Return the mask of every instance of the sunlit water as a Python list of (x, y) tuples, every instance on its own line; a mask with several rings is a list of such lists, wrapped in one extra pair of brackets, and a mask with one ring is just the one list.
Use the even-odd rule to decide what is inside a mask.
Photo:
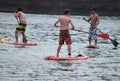
[[(35, 42), (39, 44), (38, 46), (34, 47), (17, 48), (17, 46), (0, 43), (0, 81), (120, 81), (120, 47), (119, 45), (117, 50), (113, 50), (112, 48), (114, 47), (111, 42), (110, 40), (104, 40), (100, 38), (98, 38), (99, 40), (98, 41), (99, 49), (88, 49), (84, 47), (89, 44), (88, 43), (88, 34), (83, 33), (71, 30), (70, 31), (72, 35), (72, 56), (76, 56), (79, 53), (83, 54), (87, 54), (89, 57), (89, 59), (85, 61), (58, 61), (60, 62), (54, 61), (45, 61), (44, 58), (46, 56), (52, 56), (56, 55), (56, 51), (58, 44), (58, 40), (59, 28), (54, 28), (53, 24), (55, 21), (60, 15), (45, 15), (37, 14), (39, 15), (33, 14), (27, 14), (27, 24), (28, 22), (26, 33), (28, 40), (28, 42)], [(112, 39), (117, 39), (118, 42), (120, 42), (120, 17), (111, 17), (103, 16), (105, 17), (101, 17), (99, 28), (102, 31), (109, 34)], [(17, 22), (12, 13), (0, 13), (0, 37), (8, 36), (12, 40), (10, 41), (15, 41), (14, 34), (15, 29), (17, 24)], [(83, 16), (71, 16), (75, 25), (78, 30), (88, 31), (89, 25), (88, 23), (82, 20)], [(63, 45), (60, 54), (61, 57), (66, 57), (67, 55), (67, 49), (66, 45)], [(20, 39), (19, 40), (21, 39), (21, 34), (19, 34)]]

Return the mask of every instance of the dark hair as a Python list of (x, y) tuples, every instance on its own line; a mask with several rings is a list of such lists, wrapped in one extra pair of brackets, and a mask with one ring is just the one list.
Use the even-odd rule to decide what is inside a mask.
[(96, 11), (95, 12), (97, 11), (96, 8), (93, 7), (89, 9), (92, 11)]
[(69, 12), (70, 14), (70, 9), (66, 9), (65, 8), (64, 13), (66, 16)]
[(17, 11), (23, 11), (23, 9), (22, 8), (18, 8)]

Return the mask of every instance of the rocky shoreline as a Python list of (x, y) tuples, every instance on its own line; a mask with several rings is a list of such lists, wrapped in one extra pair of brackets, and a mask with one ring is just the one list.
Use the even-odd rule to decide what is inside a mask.
[(120, 16), (120, 0), (0, 0), (0, 12), (11, 12), (15, 11), (18, 7), (20, 7), (24, 8), (25, 12), (29, 13), (40, 14), (63, 14), (63, 10), (66, 8), (70, 8), (72, 11), (72, 15), (89, 15), (89, 11), (91, 10), (88, 10), (92, 7), (96, 7), (98, 9), (98, 13), (101, 15), (114, 16)]

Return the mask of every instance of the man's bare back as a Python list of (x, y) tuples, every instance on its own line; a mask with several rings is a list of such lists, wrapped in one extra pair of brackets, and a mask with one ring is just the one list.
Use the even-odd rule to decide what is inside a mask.
[(56, 24), (60, 22), (60, 30), (68, 30), (68, 27), (70, 23), (72, 27), (73, 30), (74, 28), (74, 26), (72, 21), (70, 17), (69, 19), (69, 16), (65, 15), (63, 16), (61, 16), (54, 24), (55, 27), (56, 25)]
[(20, 11), (16, 13), (15, 12), (15, 17), (19, 19), (20, 22), (26, 22), (26, 17), (24, 13)]
[(72, 20), (68, 17), (66, 16), (62, 16), (59, 18), (60, 24), (60, 30), (68, 30), (68, 26), (71, 21)]

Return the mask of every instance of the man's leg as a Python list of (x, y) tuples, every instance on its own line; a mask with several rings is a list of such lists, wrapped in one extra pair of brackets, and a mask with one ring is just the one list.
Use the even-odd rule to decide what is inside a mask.
[(59, 53), (61, 49), (62, 45), (59, 45), (57, 49), (57, 55), (55, 56), (59, 57)]
[(27, 41), (26, 37), (25, 32), (22, 32), (23, 40), (24, 43), (27, 43)]
[(71, 56), (71, 45), (68, 45), (68, 55)]
[(95, 41), (95, 46), (97, 46), (97, 38)]
[(16, 43), (18, 43), (18, 31), (15, 31), (15, 33)]
[(89, 45), (91, 45), (91, 38), (89, 38)]
[(95, 46), (97, 46), (97, 28), (94, 28), (93, 32), (95, 41)]
[(93, 34), (93, 28), (94, 27), (90, 26), (89, 31), (89, 35), (88, 39), (89, 41), (89, 45), (91, 45), (91, 42)]

